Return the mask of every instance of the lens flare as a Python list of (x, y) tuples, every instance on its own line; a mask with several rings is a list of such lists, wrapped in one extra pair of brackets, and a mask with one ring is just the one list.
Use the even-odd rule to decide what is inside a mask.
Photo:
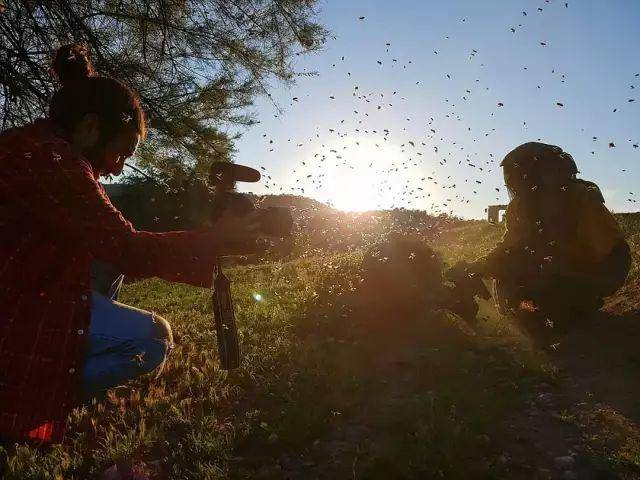
[(263, 296), (259, 293), (254, 293), (253, 296), (254, 300), (258, 302), (262, 301), (263, 300)]

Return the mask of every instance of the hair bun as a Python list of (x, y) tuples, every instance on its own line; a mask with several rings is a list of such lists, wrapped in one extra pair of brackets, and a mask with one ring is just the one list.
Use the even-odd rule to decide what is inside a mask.
[(94, 75), (95, 72), (89, 56), (88, 48), (85, 44), (77, 43), (62, 45), (56, 52), (52, 67), (59, 81), (63, 87)]

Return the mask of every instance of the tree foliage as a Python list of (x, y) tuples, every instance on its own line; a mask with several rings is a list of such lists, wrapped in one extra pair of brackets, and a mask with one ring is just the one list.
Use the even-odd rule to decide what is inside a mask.
[(292, 83), (296, 76), (293, 60), (296, 54), (321, 48), (327, 32), (317, 22), (316, 0), (7, 0), (0, 0), (0, 125), (2, 129), (21, 125), (37, 118), (47, 111), (48, 101), (56, 86), (48, 66), (57, 45), (79, 40), (89, 46), (95, 67), (100, 74), (121, 79), (139, 93), (149, 121), (150, 135), (138, 151), (137, 164), (144, 172), (165, 178), (203, 177), (211, 160), (230, 159), (234, 137), (225, 132), (228, 126), (251, 125), (255, 120), (246, 110), (257, 94), (268, 94), (268, 83), (273, 78)]

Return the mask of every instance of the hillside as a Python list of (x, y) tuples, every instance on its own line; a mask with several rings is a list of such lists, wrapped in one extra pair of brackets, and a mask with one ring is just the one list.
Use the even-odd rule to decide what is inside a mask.
[(9, 447), (3, 479), (99, 479), (106, 469), (145, 472), (153, 479), (336, 479), (422, 479), (637, 478), (640, 471), (639, 386), (640, 363), (637, 303), (640, 215), (617, 216), (634, 249), (634, 270), (624, 291), (610, 300), (604, 311), (561, 339), (554, 350), (540, 351), (509, 320), (499, 318), (490, 302), (481, 302), (481, 323), (476, 332), (444, 312), (415, 311), (411, 317), (381, 317), (358, 304), (359, 261), (370, 236), (401, 226), (423, 232), (447, 262), (474, 258), (489, 250), (502, 236), (502, 225), (431, 218), (405, 212), (347, 214), (329, 210), (321, 213), (340, 219), (340, 226), (320, 227), (324, 244), (304, 238), (298, 257), (230, 269), (243, 353), (243, 366), (235, 372), (219, 370), (209, 291), (152, 279), (126, 285), (120, 301), (161, 314), (173, 324), (177, 345), (160, 379), (145, 378), (111, 391), (107, 400), (74, 410), (66, 443), (49, 451)]

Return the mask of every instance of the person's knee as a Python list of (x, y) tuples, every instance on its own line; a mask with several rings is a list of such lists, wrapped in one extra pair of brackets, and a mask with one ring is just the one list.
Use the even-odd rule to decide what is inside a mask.
[(168, 321), (162, 317), (152, 312), (152, 321), (154, 326), (154, 330), (153, 338), (166, 341), (166, 342), (170, 351), (174, 346), (173, 337), (172, 329)]
[(158, 374), (162, 372), (165, 363), (167, 358), (170, 354), (174, 347), (173, 336), (172, 329), (168, 321), (159, 315), (152, 313), (153, 332), (146, 350), (144, 360), (146, 364), (144, 369), (148, 372), (158, 368)]
[(170, 347), (167, 341), (164, 339), (153, 338), (155, 339), (149, 339), (143, 347), (142, 354), (137, 356), (134, 360), (137, 361), (142, 373), (148, 373), (157, 369), (159, 374), (162, 370), (170, 351)]

